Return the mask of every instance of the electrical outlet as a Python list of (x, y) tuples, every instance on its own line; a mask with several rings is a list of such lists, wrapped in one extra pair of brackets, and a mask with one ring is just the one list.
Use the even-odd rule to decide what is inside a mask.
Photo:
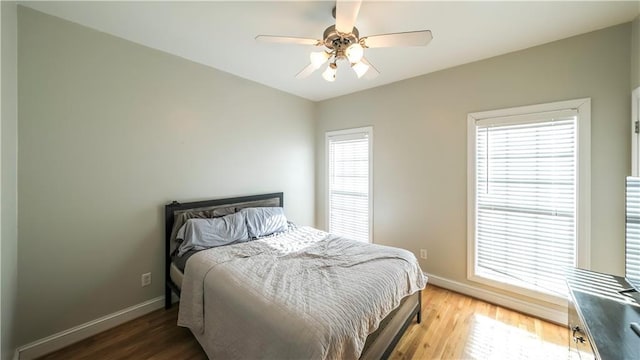
[(425, 259), (427, 259), (428, 256), (427, 249), (420, 249), (420, 258)]
[(150, 273), (145, 273), (141, 275), (141, 286), (144, 287), (149, 286), (151, 283), (151, 273), (149, 272)]

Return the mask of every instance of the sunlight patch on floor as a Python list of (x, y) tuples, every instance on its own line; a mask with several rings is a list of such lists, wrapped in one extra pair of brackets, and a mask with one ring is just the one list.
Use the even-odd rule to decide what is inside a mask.
[(546, 341), (535, 334), (514, 326), (506, 324), (483, 315), (473, 314), (468, 339), (463, 354), (463, 358), (468, 359), (529, 359), (533, 360), (546, 359), (568, 359), (568, 344), (558, 344)]

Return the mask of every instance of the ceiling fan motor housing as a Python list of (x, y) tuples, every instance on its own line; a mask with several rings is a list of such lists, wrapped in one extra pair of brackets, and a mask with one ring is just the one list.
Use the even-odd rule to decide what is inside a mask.
[(335, 28), (335, 24), (325, 29), (323, 36), (324, 41), (324, 45), (329, 49), (335, 51), (336, 58), (341, 58), (346, 57), (345, 50), (352, 44), (359, 42), (359, 32), (355, 26), (352, 31), (353, 32), (347, 34), (338, 32)]

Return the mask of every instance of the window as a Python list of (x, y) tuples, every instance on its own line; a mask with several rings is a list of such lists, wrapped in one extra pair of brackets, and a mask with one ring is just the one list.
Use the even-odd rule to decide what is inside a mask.
[(334, 234), (365, 242), (371, 242), (371, 164), (372, 140), (372, 127), (326, 132), (328, 204), (327, 211), (328, 231)]
[(589, 147), (590, 99), (570, 101), (470, 114), (468, 118), (469, 153), (468, 191), (469, 221), (468, 277), (472, 280), (559, 304), (568, 296), (564, 276), (567, 267), (578, 266), (588, 268), (590, 152)]
[(636, 178), (627, 178), (626, 195), (626, 208), (625, 275), (628, 278), (634, 279), (640, 282), (640, 180), (636, 177), (640, 177), (640, 86), (632, 92), (632, 176)]
[(626, 184), (626, 206), (625, 233), (625, 276), (636, 281), (640, 284), (640, 178), (636, 177), (627, 177)]

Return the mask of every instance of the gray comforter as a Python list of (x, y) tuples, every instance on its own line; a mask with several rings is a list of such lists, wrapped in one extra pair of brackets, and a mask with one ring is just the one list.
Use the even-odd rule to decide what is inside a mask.
[(426, 280), (413, 254), (401, 249), (363, 243), (334, 236), (309, 227), (303, 227), (274, 237), (202, 251), (192, 256), (185, 270), (179, 312), (178, 325), (190, 328), (211, 359), (357, 359), (361, 354), (367, 335), (376, 330), (381, 320), (400, 304), (401, 299), (425, 287)]

